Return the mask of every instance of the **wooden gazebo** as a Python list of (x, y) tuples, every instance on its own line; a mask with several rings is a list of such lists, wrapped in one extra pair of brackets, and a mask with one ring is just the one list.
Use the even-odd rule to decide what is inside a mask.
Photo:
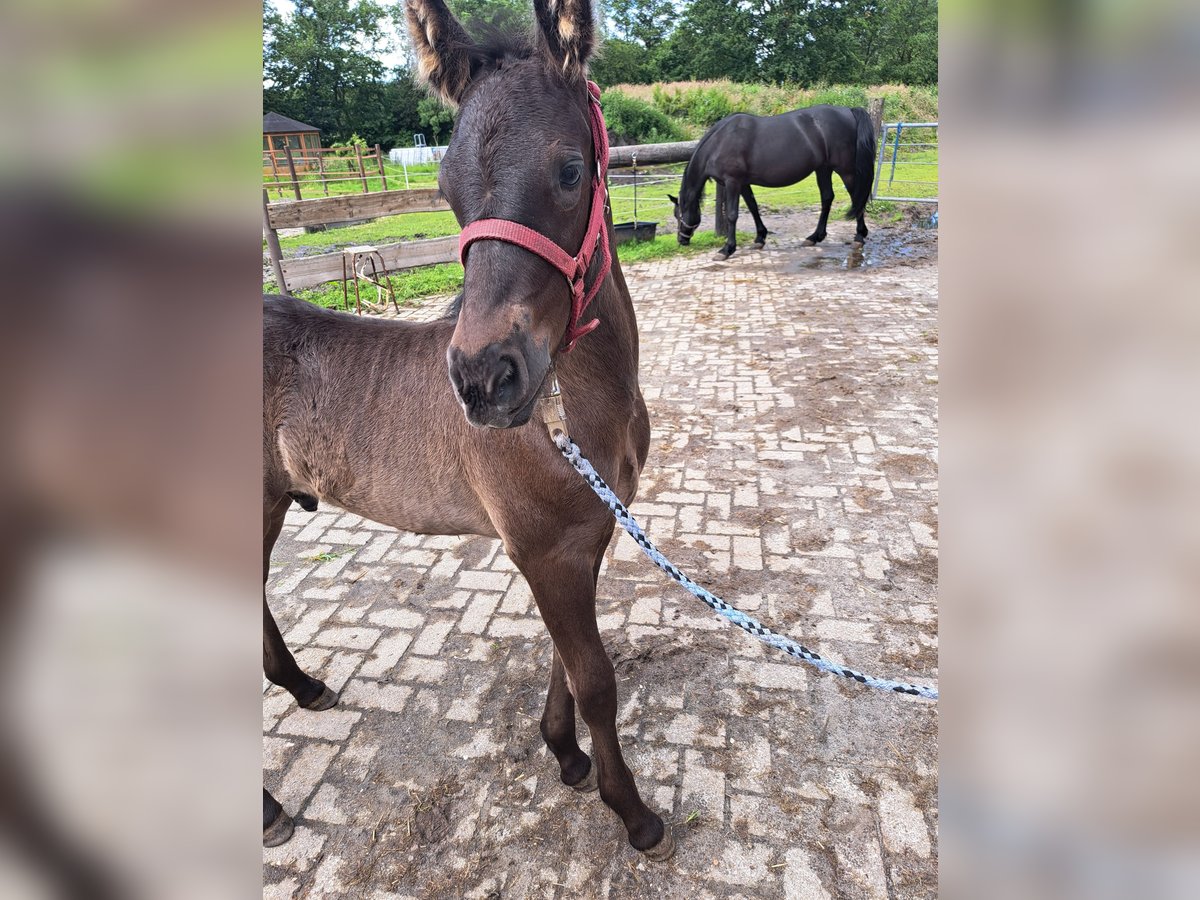
[(296, 169), (301, 170), (317, 167), (319, 153), (321, 146), (320, 129), (274, 112), (268, 112), (263, 119), (263, 165), (265, 174), (280, 169), (286, 172), (285, 148), (290, 149)]

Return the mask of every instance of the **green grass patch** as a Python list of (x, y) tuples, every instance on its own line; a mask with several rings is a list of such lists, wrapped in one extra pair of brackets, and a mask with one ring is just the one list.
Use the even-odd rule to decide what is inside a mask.
[(280, 238), (280, 244), (285, 256), (289, 257), (314, 252), (331, 252), (354, 245), (377, 245), (409, 240), (440, 237), (458, 234), (460, 229), (452, 211), (423, 213), (409, 213), (381, 218), (366, 223)]
[[(297, 171), (302, 200), (363, 193), (362, 179), (358, 172), (357, 161), (352, 156), (348, 159), (324, 160), (327, 170), (323, 181), (319, 171)], [(437, 187), (438, 164), (430, 163), (407, 167), (407, 177), (404, 167), (385, 161), (386, 190), (396, 190)], [(290, 174), (284, 162), (277, 176), (273, 174), (268, 164), (262, 181), (271, 202), (296, 200)], [(384, 190), (384, 180), (378, 173), (377, 163), (373, 173), (368, 162), (367, 183), (370, 193)]]
[[(390, 281), (397, 301), (401, 306), (413, 305), (413, 301), (419, 298), (456, 293), (461, 288), (463, 277), (463, 267), (456, 263), (447, 263), (410, 270), (390, 276)], [(326, 308), (343, 309), (343, 284), (339, 281), (293, 292), (295, 296)], [(375, 287), (360, 281), (358, 290), (363, 298), (376, 303), (379, 295)], [(349, 308), (354, 309), (355, 297), (353, 283), (346, 288)], [(273, 282), (266, 287), (269, 292), (275, 290)]]

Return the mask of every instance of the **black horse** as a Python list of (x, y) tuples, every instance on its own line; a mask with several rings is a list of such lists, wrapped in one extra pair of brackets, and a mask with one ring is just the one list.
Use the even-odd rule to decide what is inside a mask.
[(700, 206), (707, 179), (714, 179), (723, 193), (727, 240), (716, 258), (726, 260), (735, 250), (739, 198), (744, 198), (757, 227), (754, 249), (763, 248), (767, 233), (749, 185), (782, 187), (798, 183), (815, 171), (823, 209), (816, 229), (805, 242), (809, 247), (823, 240), (833, 198), (832, 173), (839, 174), (853, 202), (846, 218), (857, 218), (855, 244), (861, 247), (868, 233), (863, 214), (872, 188), (876, 148), (875, 129), (865, 108), (818, 105), (766, 118), (738, 112), (719, 121), (703, 135), (683, 174), (679, 198), (670, 195), (678, 225), (678, 242), (686, 245), (700, 223)]

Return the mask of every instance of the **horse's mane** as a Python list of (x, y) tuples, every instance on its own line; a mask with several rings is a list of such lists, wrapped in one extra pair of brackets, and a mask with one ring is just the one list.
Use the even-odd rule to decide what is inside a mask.
[(446, 309), (441, 318), (444, 320), (456, 321), (461, 311), (463, 300), (463, 293), (461, 290), (453, 299)]

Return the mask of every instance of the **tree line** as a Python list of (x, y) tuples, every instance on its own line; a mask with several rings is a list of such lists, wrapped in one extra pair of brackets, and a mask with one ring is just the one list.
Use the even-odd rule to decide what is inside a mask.
[[(937, 80), (937, 0), (600, 0), (598, 13), (604, 38), (601, 51), (592, 64), (592, 76), (602, 85), (719, 79), (780, 84), (935, 84)], [(380, 59), (395, 34), (405, 35), (402, 4), (386, 7), (374, 0), (296, 0), (292, 14), (284, 17), (270, 0), (264, 0), (264, 107), (319, 127), (327, 144), (359, 137), (369, 144), (406, 145), (414, 132), (423, 132), (432, 143), (448, 139), (453, 115), (416, 85), (409, 67), (386, 70)], [(523, 28), (530, 21), (530, 0), (450, 0), (450, 6), (471, 30)]]

